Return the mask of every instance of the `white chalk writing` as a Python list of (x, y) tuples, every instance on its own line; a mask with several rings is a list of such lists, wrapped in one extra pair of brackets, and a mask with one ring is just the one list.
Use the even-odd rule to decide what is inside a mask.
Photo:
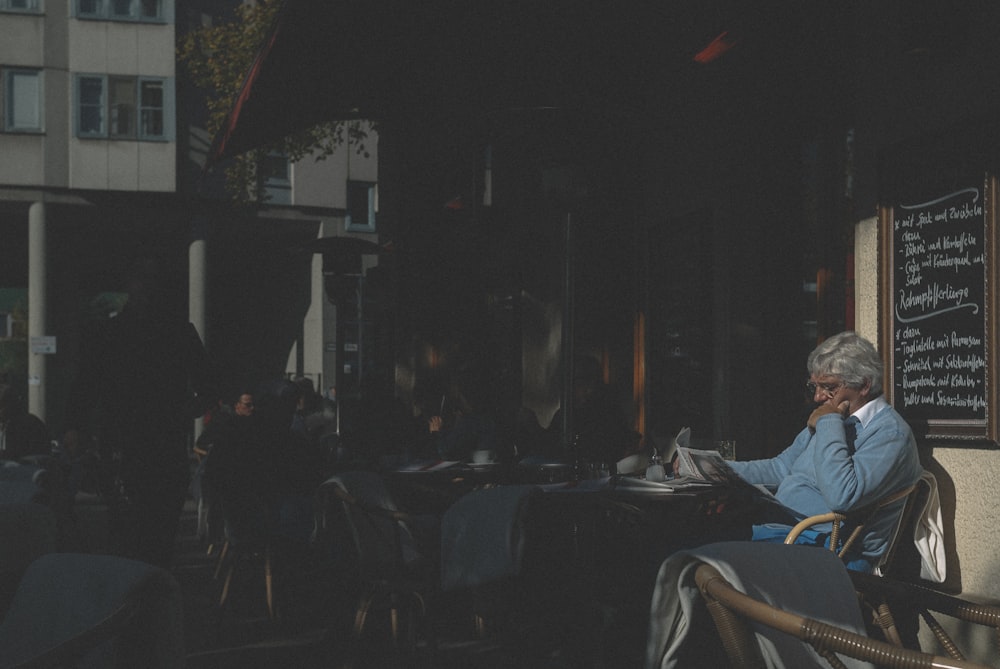
[(942, 412), (947, 416), (981, 416), (986, 406), (985, 370), (986, 366), (985, 327), (982, 320), (985, 250), (982, 245), (984, 209), (978, 188), (965, 188), (924, 202), (898, 205), (893, 221), (894, 241), (894, 368), (897, 406)]

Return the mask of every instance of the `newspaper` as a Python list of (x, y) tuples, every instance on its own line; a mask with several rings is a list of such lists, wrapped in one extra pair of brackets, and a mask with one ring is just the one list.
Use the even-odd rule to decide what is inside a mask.
[(774, 495), (772, 490), (763, 485), (751, 484), (737, 474), (717, 451), (696, 449), (679, 446), (677, 450), (678, 470), (678, 476), (675, 480), (676, 484), (724, 485), (748, 489), (755, 494), (773, 499)]
[(728, 485), (747, 485), (744, 481), (737, 475), (717, 451), (696, 449), (678, 445), (677, 449), (678, 477), (695, 481)]

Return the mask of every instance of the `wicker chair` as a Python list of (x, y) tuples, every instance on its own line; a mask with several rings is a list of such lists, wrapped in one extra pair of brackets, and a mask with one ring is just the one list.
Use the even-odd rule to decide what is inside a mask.
[(242, 500), (220, 496), (217, 502), (221, 507), (221, 513), (224, 524), (224, 540), (216, 562), (215, 579), (225, 572), (218, 602), (218, 624), (222, 626), (231, 598), (232, 590), (237, 580), (244, 587), (253, 582), (255, 572), (263, 575), (263, 591), (267, 617), (272, 620), (276, 617), (275, 606), (273, 568), (273, 541), (274, 535), (266, 506), (263, 501), (255, 499)]
[(317, 541), (332, 547), (336, 554), (330, 556), (342, 580), (360, 586), (353, 628), (355, 639), (361, 640), (372, 612), (388, 613), (389, 631), (392, 645), (400, 650), (409, 650), (415, 645), (420, 628), (433, 645), (433, 636), (427, 626), (426, 595), (433, 586), (430, 564), (418, 549), (412, 535), (412, 517), (396, 507), (379, 474), (362, 471), (347, 471), (330, 478), (320, 488), (317, 494)]
[(947, 632), (939, 619), (943, 616), (992, 628), (996, 646), (993, 653), (1000, 652), (1000, 607), (976, 602), (942, 593), (920, 585), (851, 571), (850, 576), (863, 605), (869, 607), (873, 614), (873, 623), (881, 634), (890, 642), (901, 647), (906, 645), (900, 635), (892, 609), (920, 616), (945, 653), (955, 660), (964, 660), (966, 656)]
[[(737, 590), (710, 564), (702, 564), (695, 570), (695, 580), (718, 631), (732, 667), (749, 668), (766, 666), (752, 626), (764, 626), (778, 630), (808, 644), (835, 669), (845, 667), (839, 656), (854, 658), (882, 667), (901, 669), (928, 667), (963, 669), (985, 669), (986, 665), (903, 648), (778, 608), (749, 596)], [(825, 595), (817, 590), (816, 597), (821, 599)], [(884, 580), (876, 577), (868, 577), (876, 582)]]
[[(828, 548), (842, 559), (849, 559), (849, 551), (863, 535), (869, 522), (882, 510), (906, 498), (907, 502), (903, 504), (897, 525), (889, 546), (876, 568), (883, 568), (895, 553), (898, 540), (907, 536), (907, 531), (912, 541), (913, 522), (919, 510), (911, 500), (922, 483), (918, 483), (890, 494), (873, 504), (848, 512), (838, 512), (834, 511), (807, 517), (796, 524), (789, 532), (784, 540), (784, 544), (794, 544), (804, 530), (829, 523), (831, 527), (829, 544)], [(841, 535), (848, 530), (846, 537)]]

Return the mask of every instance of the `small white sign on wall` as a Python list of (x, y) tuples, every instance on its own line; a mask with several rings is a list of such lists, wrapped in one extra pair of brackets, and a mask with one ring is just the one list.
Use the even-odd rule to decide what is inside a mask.
[(30, 339), (30, 348), (32, 353), (39, 354), (56, 354), (56, 336), (32, 336)]

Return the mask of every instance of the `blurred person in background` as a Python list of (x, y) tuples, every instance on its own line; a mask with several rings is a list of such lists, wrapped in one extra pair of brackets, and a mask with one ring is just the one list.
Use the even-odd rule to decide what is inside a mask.
[(80, 371), (70, 391), (63, 442), (66, 451), (76, 452), (83, 439), (96, 439), (101, 474), (100, 487), (111, 508), (111, 552), (169, 568), (189, 480), (188, 439), (193, 420), (218, 400), (210, 362), (199, 335), (181, 307), (171, 302), (163, 263), (155, 257), (141, 257), (134, 262), (127, 278), (128, 300), (120, 313), (104, 322), (94, 341), (86, 342), (80, 356)]
[(10, 384), (0, 384), (0, 460), (18, 460), (26, 456), (51, 454), (51, 443), (49, 431), (42, 420), (33, 414), (29, 413), (26, 404)]

